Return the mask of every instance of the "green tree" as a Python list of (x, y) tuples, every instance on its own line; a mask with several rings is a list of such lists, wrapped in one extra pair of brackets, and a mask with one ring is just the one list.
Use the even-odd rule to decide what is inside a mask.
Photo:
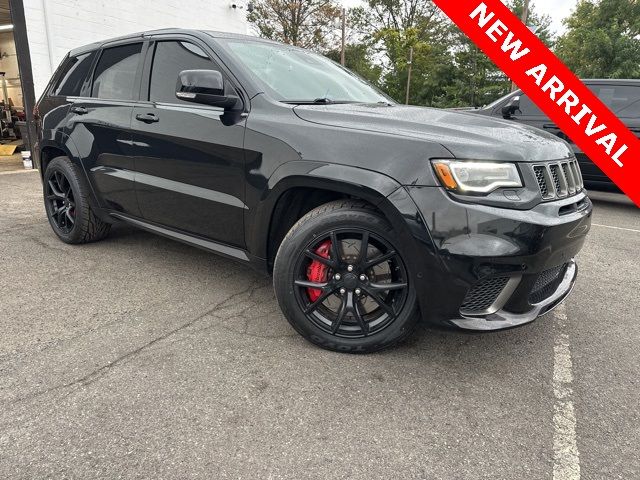
[(413, 47), (412, 80), (409, 103), (427, 105), (441, 105), (445, 94), (446, 77), (451, 73), (452, 60), (449, 51), (451, 28), (449, 22), (431, 0), (368, 0), (367, 6), (355, 9), (350, 17), (356, 29), (363, 34), (363, 41), (370, 45), (382, 65), (382, 74), (379, 84), (387, 93), (398, 101), (404, 102), (409, 68), (409, 52)]
[[(535, 1), (530, 2), (527, 24), (530, 27), (535, 27), (535, 34), (549, 47), (553, 46), (553, 33), (551, 29), (552, 20), (550, 16), (545, 14), (541, 14), (536, 10)], [(508, 0), (505, 3), (518, 18), (522, 18), (522, 15), (524, 7), (524, 0)]]
[(636, 0), (580, 0), (574, 11), (564, 22), (567, 27), (566, 33), (558, 39), (555, 52), (575, 74), (583, 78), (640, 78), (640, 2)]
[(253, 10), (247, 17), (249, 21), (258, 31), (260, 36), (285, 43), (315, 50), (322, 50), (327, 48), (333, 37), (330, 33), (335, 27), (336, 19), (341, 15), (341, 9), (335, 4), (334, 0), (253, 0)]
[[(487, 104), (509, 92), (512, 84), (509, 78), (482, 52), (468, 38), (464, 33), (454, 26), (455, 38), (452, 54), (455, 60), (456, 72), (455, 78), (447, 88), (445, 103), (449, 106), (470, 106), (479, 107)], [(554, 43), (551, 31), (551, 17), (539, 14), (532, 2), (529, 8), (528, 25), (536, 28), (535, 33), (546, 45), (550, 46)], [(524, 0), (510, 0), (505, 3), (513, 11), (515, 15), (521, 18), (524, 5)]]
[[(348, 43), (345, 48), (345, 66), (352, 71), (356, 73), (366, 80), (375, 85), (379, 86), (382, 73), (382, 67), (374, 63), (370, 49), (366, 43)], [(340, 63), (341, 53), (340, 49), (334, 49), (325, 53), (325, 56)]]

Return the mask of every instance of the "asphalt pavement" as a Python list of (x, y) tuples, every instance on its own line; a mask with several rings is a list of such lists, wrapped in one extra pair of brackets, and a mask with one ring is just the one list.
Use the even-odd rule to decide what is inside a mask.
[(406, 343), (389, 351), (363, 356), (337, 354), (316, 348), (297, 335), (279, 312), (269, 279), (240, 264), (151, 234), (118, 226), (106, 241), (80, 246), (65, 245), (53, 235), (45, 216), (37, 173), (0, 173), (0, 478), (309, 479), (624, 479), (640, 478), (640, 292), (640, 211), (621, 195), (594, 193), (594, 226), (579, 259), (579, 278), (575, 291), (560, 309), (524, 327), (496, 333), (473, 334), (424, 326)]

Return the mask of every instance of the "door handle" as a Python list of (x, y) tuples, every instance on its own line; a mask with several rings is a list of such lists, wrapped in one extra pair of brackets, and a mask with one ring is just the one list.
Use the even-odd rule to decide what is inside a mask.
[(558, 130), (560, 129), (554, 124), (543, 124), (543, 128), (545, 129), (549, 129)]
[(139, 121), (141, 121), (147, 123), (154, 123), (159, 121), (159, 117), (156, 115), (152, 113), (147, 113), (145, 114), (137, 114), (135, 118)]
[(84, 115), (88, 113), (89, 112), (87, 108), (79, 106), (72, 106), (70, 110), (72, 111), (70, 112), (80, 115)]

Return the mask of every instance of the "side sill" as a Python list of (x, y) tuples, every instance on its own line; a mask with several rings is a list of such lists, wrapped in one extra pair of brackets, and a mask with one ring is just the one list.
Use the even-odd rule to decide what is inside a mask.
[(209, 251), (247, 262), (251, 259), (244, 250), (240, 249), (187, 234), (179, 232), (153, 224), (119, 213), (110, 213), (111, 216), (132, 225), (145, 230)]

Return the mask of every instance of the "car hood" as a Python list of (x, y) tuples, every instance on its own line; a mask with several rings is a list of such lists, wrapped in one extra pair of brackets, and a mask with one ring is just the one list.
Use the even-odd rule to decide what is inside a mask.
[(332, 104), (328, 105), (299, 105), (294, 108), (295, 113), (303, 120), (329, 126), (376, 132), (392, 135), (413, 137), (440, 144), (458, 158), (489, 160), (520, 161), (541, 161), (562, 159), (573, 155), (568, 144), (554, 135), (532, 127), (505, 120), (500, 120), (471, 113), (413, 106), (374, 104)]

